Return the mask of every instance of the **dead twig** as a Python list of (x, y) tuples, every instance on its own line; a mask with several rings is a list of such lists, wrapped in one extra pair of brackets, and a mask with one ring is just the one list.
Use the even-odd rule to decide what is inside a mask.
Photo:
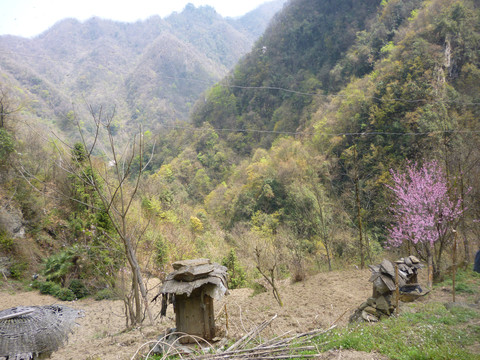
[[(135, 354), (130, 360), (135, 360), (141, 349), (150, 344), (157, 344), (164, 347), (163, 360), (172, 355), (176, 355), (185, 360), (224, 360), (228, 359), (239, 360), (249, 359), (262, 360), (290, 359), (303, 358), (314, 358), (320, 356), (320, 352), (319, 347), (328, 343), (316, 344), (311, 340), (320, 335), (328, 332), (335, 328), (335, 324), (327, 329), (317, 329), (287, 337), (285, 337), (286, 333), (282, 336), (278, 336), (272, 339), (249, 348), (246, 346), (250, 344), (254, 338), (258, 338), (261, 332), (271, 324), (277, 318), (277, 314), (273, 318), (264, 321), (249, 332), (224, 351), (218, 350), (216, 353), (211, 344), (195, 336), (189, 335), (194, 338), (197, 343), (196, 349), (199, 350), (194, 354), (186, 354), (181, 347), (176, 346), (180, 339), (179, 337), (173, 341), (167, 341), (167, 337), (176, 334), (183, 336), (187, 334), (179, 333), (167, 334), (157, 341), (145, 343)], [(153, 346), (145, 357), (148, 359), (153, 350)]]
[(256, 328), (252, 330), (227, 349), (226, 352), (230, 352), (236, 349), (241, 348), (247, 345), (253, 337), (254, 337), (269, 325), (277, 316), (277, 313), (274, 317), (269, 320), (265, 321)]
[[(336, 327), (336, 324), (327, 329), (318, 329), (288, 337), (278, 337), (250, 348), (245, 347), (268, 326), (274, 321), (277, 316), (276, 314), (274, 317), (263, 322), (245, 335), (226, 350), (215, 354), (206, 354), (198, 356), (189, 356), (188, 359), (201, 360), (248, 359), (265, 360), (282, 359), (305, 358), (311, 358), (319, 356), (319, 350), (317, 345), (312, 342), (313, 338), (330, 331)], [(314, 352), (311, 354), (303, 354), (307, 351)]]

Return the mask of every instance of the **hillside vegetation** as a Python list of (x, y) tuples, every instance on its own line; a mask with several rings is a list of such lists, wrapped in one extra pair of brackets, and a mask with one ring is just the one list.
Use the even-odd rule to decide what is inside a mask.
[[(445, 175), (449, 196), (459, 204), (461, 217), (449, 222), (442, 241), (429, 247), (415, 238), (387, 256), (413, 252), (425, 262), (432, 257), (436, 280), (450, 264), (449, 255), (456, 235), (459, 259), (469, 262), (478, 248), (480, 208), (478, 115), (480, 111), (480, 2), (468, 0), (367, 0), (290, 0), (274, 18), (248, 54), (236, 62), (248, 37), (238, 29), (250, 29), (245, 23), (222, 20), (212, 9), (190, 7), (164, 20), (152, 18), (145, 22), (126, 25), (95, 19), (83, 24), (66, 19), (35, 40), (0, 38), (11, 50), (31, 47), (37, 56), (56, 56), (48, 62), (29, 67), (26, 59), (2, 56), (4, 102), (11, 110), (0, 128), (3, 197), (22, 209), (29, 239), (36, 242), (46, 260), (43, 277), (66, 288), (79, 279), (91, 293), (107, 287), (121, 289), (126, 260), (111, 208), (123, 203), (111, 186), (122, 185), (122, 194), (137, 194), (129, 204), (123, 233), (130, 233), (142, 271), (162, 278), (173, 260), (203, 256), (228, 265), (233, 286), (245, 286), (266, 273), (271, 282), (289, 276), (298, 281), (317, 271), (377, 261), (387, 248), (394, 210), (391, 170), (401, 172), (411, 166), (435, 161)], [(18, 274), (31, 254), (21, 252), (7, 234), (2, 236), (3, 252), (16, 255)], [(72, 138), (52, 137), (48, 143), (38, 136), (42, 124), (53, 122)], [(109, 183), (109, 176), (120, 167), (127, 175)], [(64, 41), (69, 47), (51, 45), (69, 32), (76, 35)], [(85, 101), (68, 108), (66, 98), (81, 98), (86, 92)], [(109, 135), (91, 137), (107, 121)], [(100, 202), (104, 194), (114, 196), (111, 205)], [(43, 119), (34, 126), (21, 125), (28, 119)], [(130, 161), (118, 163), (113, 154), (125, 155)], [(113, 94), (123, 98), (118, 104), (108, 100)], [(141, 142), (128, 142), (136, 131)], [(110, 138), (118, 152), (107, 150)], [(216, 36), (206, 37), (207, 29), (215, 29)], [(66, 91), (57, 90), (56, 84), (64, 82)], [(119, 43), (125, 44), (127, 51), (118, 52)], [(437, 225), (447, 221), (440, 216)], [(89, 47), (76, 46), (84, 41)], [(28, 103), (33, 93), (36, 101)]]

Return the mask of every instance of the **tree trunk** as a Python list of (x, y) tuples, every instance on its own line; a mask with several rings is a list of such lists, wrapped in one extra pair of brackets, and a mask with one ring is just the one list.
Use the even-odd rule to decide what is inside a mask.
[(433, 286), (433, 275), (434, 271), (433, 262), (433, 256), (434, 251), (433, 246), (428, 246), (427, 244), (427, 252), (428, 272), (428, 276), (427, 287), (431, 289)]
[(324, 244), (326, 251), (327, 258), (329, 271), (332, 271), (331, 259), (329, 246), (328, 246), (326, 242), (324, 242)]
[(370, 243), (367, 232), (367, 228), (365, 226), (364, 233), (364, 238), (366, 253), (366, 257), (367, 259), (371, 264), (373, 261), (370, 247)]
[(1, 102), (0, 105), (0, 128), (4, 128), (4, 118), (5, 120), (4, 106)]
[(462, 211), (462, 215), (460, 224), (462, 232), (464, 246), (465, 258), (465, 263), (469, 263), (471, 258), (470, 251), (469, 242), (466, 234), (465, 219), (465, 196), (464, 179), (463, 174), (464, 173), (460, 172), (460, 194), (462, 202), (461, 203)]
[(127, 252), (127, 257), (133, 274), (132, 279), (132, 283), (134, 294), (136, 311), (136, 316), (135, 321), (138, 323), (142, 323), (141, 304), (139, 293), (139, 291), (142, 296), (146, 312), (151, 324), (153, 324), (153, 317), (148, 306), (147, 294), (138, 262), (135, 255), (133, 247), (129, 239), (125, 237), (124, 242)]

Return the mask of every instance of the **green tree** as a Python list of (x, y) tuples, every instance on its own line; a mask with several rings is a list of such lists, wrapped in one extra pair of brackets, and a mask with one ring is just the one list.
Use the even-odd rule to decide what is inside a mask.
[(229, 253), (222, 259), (222, 265), (228, 268), (229, 288), (232, 289), (243, 288), (246, 284), (246, 273), (240, 262), (234, 249), (231, 249)]
[(6, 129), (2, 128), (0, 128), (0, 164), (5, 165), (7, 164), (10, 155), (14, 152), (15, 148), (15, 142), (13, 136)]

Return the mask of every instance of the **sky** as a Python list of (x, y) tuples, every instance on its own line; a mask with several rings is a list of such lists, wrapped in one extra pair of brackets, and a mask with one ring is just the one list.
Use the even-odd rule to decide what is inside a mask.
[(203, 5), (211, 5), (220, 15), (232, 17), (241, 16), (268, 0), (132, 0), (21, 0), (0, 0), (0, 35), (10, 34), (25, 37), (33, 37), (48, 29), (60, 20), (67, 18), (74, 18), (83, 21), (92, 17), (98, 17), (125, 22), (132, 22), (145, 19), (153, 15), (167, 16), (175, 11), (181, 12), (187, 3), (192, 3), (197, 7)]

